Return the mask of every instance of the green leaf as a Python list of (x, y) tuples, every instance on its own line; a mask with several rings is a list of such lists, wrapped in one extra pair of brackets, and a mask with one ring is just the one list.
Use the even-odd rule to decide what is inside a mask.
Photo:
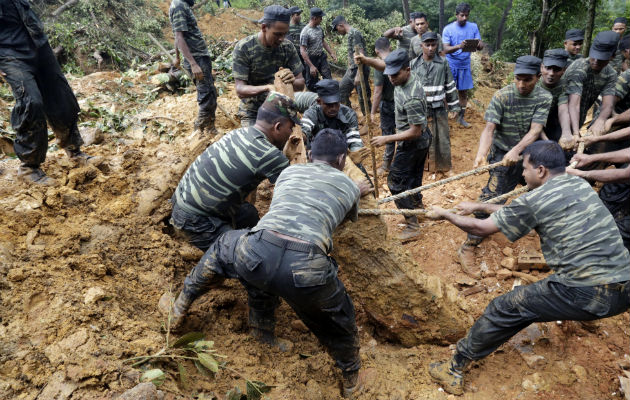
[(201, 350), (208, 349), (212, 349), (214, 345), (214, 341), (210, 341), (200, 340), (201, 341), (197, 341), (194, 346), (196, 350), (197, 349)]
[(183, 389), (188, 389), (190, 380), (189, 381), (189, 376), (187, 371), (183, 364), (179, 363), (178, 364), (179, 380), (181, 385)]
[(226, 399), (224, 400), (247, 400), (247, 396), (242, 393), (240, 388), (238, 387), (234, 387), (234, 388), (229, 390), (226, 394)]
[(197, 360), (193, 360), (193, 362), (195, 366), (201, 375), (208, 377), (212, 377), (212, 374)]
[(263, 393), (267, 393), (271, 390), (272, 386), (268, 386), (264, 383), (259, 381), (249, 381), (249, 379), (246, 383), (247, 397), (248, 400), (259, 400), (262, 396)]
[(199, 362), (205, 367), (209, 370), (215, 373), (217, 373), (219, 369), (219, 365), (217, 361), (210, 355), (206, 353), (199, 353), (198, 356)]
[(160, 386), (165, 380), (165, 375), (163, 371), (159, 369), (152, 369), (143, 373), (140, 378), (140, 382), (144, 382), (148, 381), (152, 382), (155, 386)]
[(182, 347), (183, 347), (190, 343), (200, 340), (204, 339), (205, 335), (201, 332), (189, 332), (181, 337), (170, 346), (175, 348)]

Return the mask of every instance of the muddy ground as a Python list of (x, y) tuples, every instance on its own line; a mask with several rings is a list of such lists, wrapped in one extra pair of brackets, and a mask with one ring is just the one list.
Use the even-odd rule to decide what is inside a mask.
[[(18, 161), (8, 156), (0, 159), (0, 349), (0, 399), (109, 399), (136, 385), (141, 371), (130, 367), (125, 359), (155, 353), (165, 345), (164, 317), (157, 310), (157, 301), (166, 289), (178, 290), (185, 276), (202, 254), (173, 235), (168, 222), (169, 208), (168, 199), (182, 172), (203, 148), (190, 137), (196, 109), (195, 92), (175, 96), (163, 91), (147, 98), (153, 88), (145, 71), (132, 76), (106, 71), (70, 81), (84, 109), (108, 110), (114, 115), (128, 114), (129, 127), (122, 133), (104, 131), (101, 143), (85, 146), (85, 151), (104, 159), (97, 167), (74, 167), (53, 145), (43, 168), (61, 184), (52, 188), (28, 186), (16, 180)], [(588, 325), (569, 322), (539, 324), (473, 367), (467, 378), (466, 399), (622, 399), (618, 380), (630, 343), (630, 318), (625, 314)], [(244, 377), (275, 386), (268, 395), (271, 399), (338, 399), (338, 375), (332, 361), (310, 333), (303, 331), (286, 303), (279, 308), (277, 334), (295, 345), (287, 354), (255, 342), (248, 336), (246, 296), (238, 282), (229, 282), (196, 301), (182, 332), (201, 331), (212, 341), (233, 371), (222, 370), (212, 378), (198, 374), (191, 362), (184, 363), (192, 378), (189, 388), (178, 385), (176, 364), (154, 363), (168, 373), (162, 389), (168, 398), (222, 398), (234, 386), (244, 387)], [(478, 280), (464, 275), (456, 261), (456, 251), (466, 234), (444, 222), (425, 222), (420, 240), (400, 246), (400, 252), (408, 252), (426, 273), (436, 275), (455, 286), (473, 318), (479, 316), (490, 299), (511, 289), (516, 280), (497, 276), (506, 253), (540, 250), (535, 233), (514, 244), (497, 234), (484, 242), (477, 253)], [(364, 366), (376, 368), (378, 375), (361, 399), (453, 399), (429, 380), (426, 363), (450, 356), (449, 346), (424, 345), (408, 348), (384, 340), (369, 322), (360, 305), (356, 303)], [(474, 93), (478, 103), (468, 117), (474, 128), (466, 130), (451, 125), (454, 172), (470, 170), (484, 122), (480, 110), (493, 95), (496, 77), (481, 77), (491, 87), (481, 87)], [(425, 204), (451, 206), (459, 201), (475, 199), (488, 176), (480, 175), (425, 192)], [(229, 84), (219, 102), (235, 114), (238, 102)], [(402, 217), (385, 216), (390, 235), (401, 230)], [(258, 208), (265, 212), (270, 193), (268, 187), (259, 192)], [(218, 111), (218, 126), (221, 133), (233, 128), (226, 117)], [(102, 122), (107, 116), (103, 110), (100, 115), (83, 115), (82, 121)], [(7, 103), (0, 110), (5, 126), (11, 104)], [(426, 172), (425, 183), (440, 178)], [(203, 25), (207, 35), (216, 28)], [(483, 289), (470, 295), (470, 287)], [(381, 187), (382, 196), (387, 195), (386, 186)], [(95, 131), (86, 125), (84, 133)]]

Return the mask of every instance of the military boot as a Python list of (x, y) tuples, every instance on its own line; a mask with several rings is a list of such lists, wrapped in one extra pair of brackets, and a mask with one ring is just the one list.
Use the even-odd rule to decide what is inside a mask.
[(175, 300), (170, 292), (168, 292), (163, 294), (159, 301), (158, 307), (170, 320), (170, 326), (171, 330), (177, 330), (181, 324), (193, 300), (182, 291)]
[(467, 122), (464, 120), (465, 110), (466, 109), (462, 109), (459, 114), (457, 121), (460, 126), (466, 129), (471, 128), (471, 125)]
[(354, 398), (366, 390), (369, 383), (374, 381), (376, 377), (376, 370), (372, 368), (363, 370), (348, 372), (342, 372), (342, 397), (349, 399)]
[[(463, 370), (472, 361), (463, 357), (455, 355), (450, 360), (446, 361), (431, 363), (429, 366), (429, 373), (432, 379), (442, 387), (447, 392), (456, 395), (462, 395), (464, 392), (463, 384), (464, 384)], [(456, 359), (462, 359), (458, 363)]]
[(417, 216), (414, 215), (410, 216), (405, 216), (406, 227), (404, 229), (398, 236), (398, 239), (404, 242), (412, 240), (416, 238), (420, 235), (420, 231)]
[(100, 161), (100, 157), (91, 156), (85, 153), (79, 149), (73, 150), (65, 149), (67, 156), (73, 161), (74, 161), (80, 165), (96, 164)]
[(53, 186), (57, 183), (55, 179), (48, 177), (44, 172), (39, 166), (30, 166), (23, 164), (18, 168), (17, 175), (19, 179), (28, 183), (33, 183), (44, 186)]
[(458, 261), (460, 264), (463, 272), (473, 278), (479, 279), (481, 274), (473, 272), (473, 268), (474, 268), (476, 264), (475, 255), (475, 246), (467, 243), (463, 243), (457, 251)]
[(250, 335), (259, 342), (275, 347), (283, 352), (287, 352), (293, 350), (293, 343), (288, 340), (276, 337), (274, 333), (270, 331), (252, 327), (250, 330)]
[(377, 169), (377, 173), (378, 175), (382, 175), (390, 170), (392, 160), (383, 160), (383, 162), (381, 166)]

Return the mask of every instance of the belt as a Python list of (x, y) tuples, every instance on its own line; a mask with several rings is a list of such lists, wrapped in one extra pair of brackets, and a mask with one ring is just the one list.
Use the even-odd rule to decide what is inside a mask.
[(305, 243), (283, 239), (263, 229), (260, 238), (265, 241), (272, 244), (283, 248), (300, 252), (309, 253), (311, 252), (316, 253), (323, 255), (327, 254), (319, 247), (311, 243)]

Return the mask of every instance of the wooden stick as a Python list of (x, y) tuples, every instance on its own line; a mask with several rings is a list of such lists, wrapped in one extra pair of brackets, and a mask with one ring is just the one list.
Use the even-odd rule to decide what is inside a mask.
[[(370, 143), (371, 157), (373, 173), (375, 194), (377, 199), (379, 196), (379, 190), (378, 177), (376, 163), (376, 154), (374, 146), (371, 142), (372, 137), (371, 128), (371, 110), (369, 110), (369, 102), (367, 96), (366, 86), (365, 86), (363, 69), (361, 64), (358, 65), (358, 70), (363, 97), (364, 111), (365, 109), (366, 124), (368, 132), (368, 139)], [(355, 54), (360, 51), (360, 47), (357, 44), (355, 47)]]
[[(175, 59), (152, 34), (148, 33), (147, 34), (149, 37), (159, 48), (163, 54), (167, 56), (173, 65), (175, 64)], [(238, 126), (239, 124), (225, 108), (217, 102), (217, 106), (228, 118), (235, 126)], [(193, 82), (194, 78), (189, 71), (184, 68), (180, 68)]]

